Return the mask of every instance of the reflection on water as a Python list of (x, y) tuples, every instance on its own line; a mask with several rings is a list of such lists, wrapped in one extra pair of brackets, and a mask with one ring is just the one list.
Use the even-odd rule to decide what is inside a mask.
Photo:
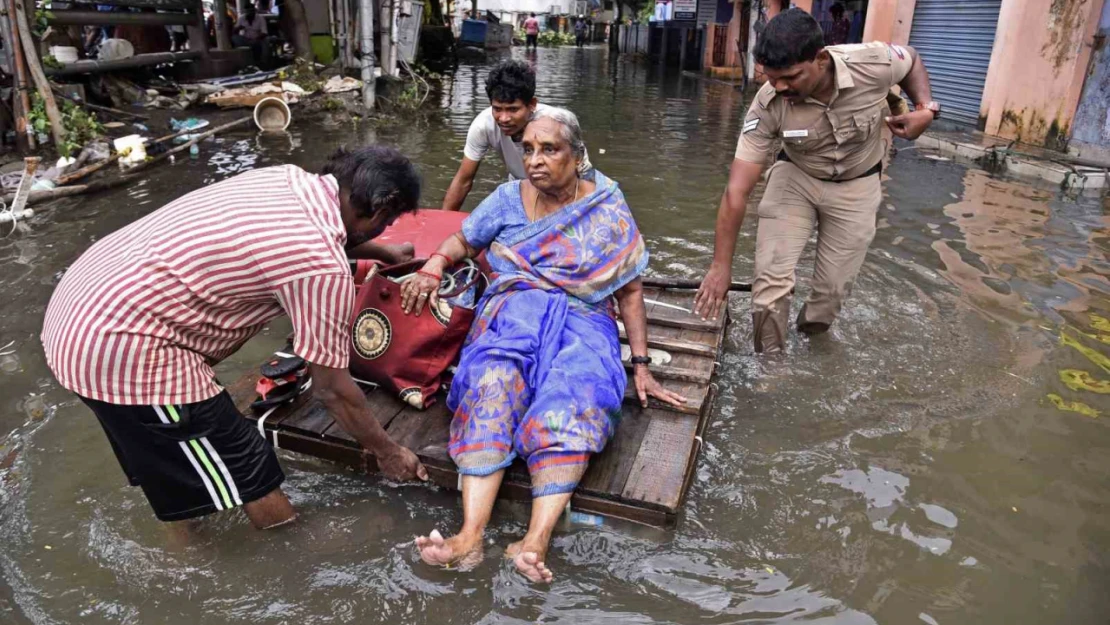
[[(397, 145), (421, 165), (429, 205), (439, 202), (453, 174), (470, 119), (485, 106), (483, 65), (463, 65), (438, 96), (445, 113), (419, 123), (358, 128), (291, 127), (291, 134), (265, 138), (242, 133), (205, 143), (198, 159), (182, 159), (124, 190), (56, 203), (33, 218), (30, 232), (0, 241), (0, 384), (0, 622), (425, 623), (984, 623), (1105, 623), (1110, 609), (1108, 392), (1110, 388), (1109, 218), (1097, 200), (1063, 200), (1057, 194), (903, 151), (891, 167), (878, 233), (853, 295), (831, 335), (811, 342), (795, 336), (782, 359), (753, 357), (747, 300), (736, 296), (717, 404), (683, 520), (673, 533), (619, 523), (563, 527), (549, 556), (557, 581), (549, 588), (530, 587), (506, 567), (498, 547), (524, 532), (528, 512), (518, 505), (499, 504), (491, 528), (490, 556), (470, 573), (433, 570), (419, 563), (410, 544), (413, 534), (460, 524), (458, 498), (450, 492), (356, 476), (323, 462), (283, 453), (289, 496), (302, 512), (296, 526), (259, 534), (237, 513), (210, 518), (187, 548), (172, 548), (137, 489), (128, 488), (94, 419), (50, 378), (37, 340), (42, 310), (63, 269), (90, 243), (188, 190), (251, 168), (289, 162), (313, 168), (339, 143), (382, 141)], [(696, 278), (710, 259), (716, 206), (732, 155), (745, 98), (730, 87), (607, 56), (597, 48), (544, 50), (530, 56), (539, 70), (539, 98), (578, 112), (595, 165), (621, 183), (652, 249), (652, 273)], [(279, 320), (219, 369), (226, 379), (249, 370), (285, 336), (288, 323)], [(467, 205), (471, 208), (503, 178), (501, 164), (487, 161)], [(755, 227), (750, 220), (741, 237), (734, 273), (740, 280), (750, 273)], [(809, 250), (800, 269), (800, 294), (805, 296), (814, 258)]]

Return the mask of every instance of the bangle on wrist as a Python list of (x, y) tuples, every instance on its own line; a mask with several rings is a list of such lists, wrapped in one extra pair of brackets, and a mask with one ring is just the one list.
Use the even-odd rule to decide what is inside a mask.
[(446, 263), (444, 268), (448, 268), (454, 264), (450, 258), (444, 254), (438, 252), (434, 252), (436, 253), (431, 254), (431, 258), (439, 257), (443, 259)]
[(652, 359), (648, 356), (632, 356), (630, 359), (630, 363), (634, 365), (642, 365), (647, 366), (652, 363)]

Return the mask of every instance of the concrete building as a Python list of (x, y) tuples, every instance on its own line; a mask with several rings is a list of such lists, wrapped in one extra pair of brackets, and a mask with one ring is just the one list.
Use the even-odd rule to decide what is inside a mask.
[[(874, 0), (850, 2), (841, 0), (850, 10), (863, 11), (861, 41), (886, 41), (914, 46), (922, 55), (931, 75), (935, 99), (944, 105), (944, 121), (966, 128), (976, 129), (993, 136), (1100, 160), (1110, 157), (1110, 60), (1105, 41), (1110, 27), (1110, 3), (1105, 0)], [(787, 0), (738, 0), (734, 6), (746, 8), (749, 25), (748, 57), (759, 25), (782, 10)], [(829, 0), (796, 0), (792, 5), (814, 13), (820, 22), (827, 19)], [(725, 65), (746, 65), (747, 76), (756, 78), (756, 67), (740, 52), (727, 51)], [(733, 32), (741, 17), (736, 11), (729, 22), (729, 42), (739, 40)]]
[[(944, 123), (982, 131), (989, 135), (1099, 160), (1110, 160), (1110, 54), (1106, 46), (1110, 23), (1110, 3), (1105, 0), (839, 0), (852, 24), (850, 41), (884, 41), (911, 45), (922, 53), (931, 75), (935, 98), (944, 105)], [(762, 77), (751, 57), (757, 33), (765, 22), (789, 5), (809, 11), (826, 27), (833, 0), (698, 0), (716, 4), (716, 13), (706, 27), (703, 66), (712, 74), (741, 76), (761, 83)]]

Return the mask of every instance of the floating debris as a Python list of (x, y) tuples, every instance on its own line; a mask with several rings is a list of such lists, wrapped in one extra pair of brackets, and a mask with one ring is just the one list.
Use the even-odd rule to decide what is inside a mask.
[(1065, 400), (1060, 396), (1056, 394), (1048, 394), (1047, 398), (1054, 404), (1056, 408), (1063, 411), (1074, 412), (1093, 418), (1097, 418), (1101, 416), (1101, 412), (1082, 402), (1074, 401), (1069, 402)]
[(1110, 381), (1098, 380), (1092, 377), (1090, 373), (1086, 371), (1075, 369), (1064, 369), (1059, 372), (1059, 376), (1062, 382), (1072, 391), (1086, 390), (1100, 394), (1110, 394)]

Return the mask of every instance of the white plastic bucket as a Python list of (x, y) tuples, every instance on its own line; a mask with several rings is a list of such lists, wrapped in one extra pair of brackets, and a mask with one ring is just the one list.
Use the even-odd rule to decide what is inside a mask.
[(264, 132), (277, 131), (284, 131), (291, 122), (291, 113), (289, 107), (283, 99), (275, 97), (268, 97), (259, 101), (254, 107), (253, 118), (257, 127)]
[(78, 61), (78, 50), (76, 47), (68, 46), (50, 46), (50, 54), (59, 62), (64, 64), (73, 63)]

